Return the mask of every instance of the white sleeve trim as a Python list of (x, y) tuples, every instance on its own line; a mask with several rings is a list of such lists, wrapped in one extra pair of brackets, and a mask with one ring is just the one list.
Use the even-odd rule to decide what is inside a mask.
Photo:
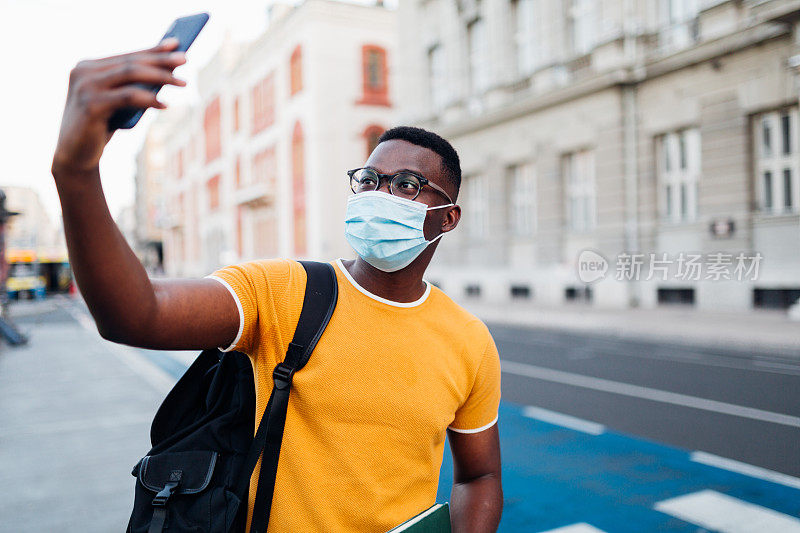
[(228, 282), (217, 276), (211, 275), (206, 276), (206, 278), (216, 280), (225, 286), (233, 297), (236, 304), (239, 316), (239, 326), (237, 334), (232, 343), (226, 348), (219, 347), (220, 352), (227, 352), (232, 351), (239, 342), (243, 333), (244, 319), (243, 309), (237, 294)]
[(447, 428), (458, 433), (469, 434), (481, 432), (489, 428), (494, 425), (498, 421), (499, 415), (494, 418), (494, 420), (487, 424), (481, 427), (474, 429), (459, 429), (451, 427)]

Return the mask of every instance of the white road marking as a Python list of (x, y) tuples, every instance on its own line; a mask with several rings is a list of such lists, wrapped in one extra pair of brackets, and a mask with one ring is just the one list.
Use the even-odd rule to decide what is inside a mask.
[(695, 451), (690, 454), (691, 461), (731, 471), (752, 477), (757, 478), (795, 488), (800, 489), (800, 478), (741, 462), (700, 451)]
[(568, 415), (532, 406), (526, 406), (521, 410), (524, 416), (542, 421), (548, 423), (564, 427), (593, 435), (599, 435), (605, 432), (605, 427), (601, 424), (589, 421)]
[(561, 371), (543, 367), (510, 361), (501, 360), (502, 372), (583, 388), (697, 409), (793, 427), (800, 428), (800, 417), (792, 416), (734, 404), (656, 389), (610, 380)]
[(698, 492), (662, 501), (653, 506), (656, 510), (702, 527), (722, 533), (760, 533), (765, 532), (800, 533), (800, 519), (710, 490)]
[(596, 528), (586, 523), (578, 523), (546, 531), (541, 533), (605, 533), (604, 531)]
[[(109, 342), (105, 344), (110, 348), (110, 352), (133, 371), (144, 379), (162, 395), (166, 395), (174, 385), (176, 380), (165, 371), (147, 360), (133, 348), (125, 345)], [(95, 323), (87, 314), (70, 302), (59, 302), (64, 309), (88, 331), (97, 334), (97, 329)]]

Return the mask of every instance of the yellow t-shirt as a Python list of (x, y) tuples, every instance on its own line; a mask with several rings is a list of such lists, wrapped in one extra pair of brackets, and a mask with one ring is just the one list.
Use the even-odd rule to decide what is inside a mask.
[[(435, 503), (446, 429), (471, 433), (487, 429), (496, 423), (500, 396), (500, 366), (497, 350), (485, 325), (430, 284), (418, 302), (395, 303), (368, 292), (357, 284), (338, 260), (335, 264), (339, 292), (337, 306), (307, 365), (294, 375), (279, 463), (268, 531), (360, 531), (384, 532)], [(237, 302), (241, 319), (237, 337), (226, 351), (235, 349), (250, 355), (254, 368), (257, 400), (256, 413), (260, 420), (272, 390), (272, 370), (283, 357), (293, 336), (303, 302), (307, 274), (299, 263), (289, 260), (263, 260), (225, 267), (208, 276), (225, 284)], [(252, 514), (259, 467), (251, 479), (248, 516)]]

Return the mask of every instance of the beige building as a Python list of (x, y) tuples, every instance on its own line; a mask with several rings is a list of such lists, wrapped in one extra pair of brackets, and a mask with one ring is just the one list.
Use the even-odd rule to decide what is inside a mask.
[(395, 12), (377, 5), (360, 5), (330, 0), (308, 0), (294, 7), (279, 3), (273, 4), (266, 32), (253, 42), (243, 45), (226, 42), (199, 75), (200, 106), (173, 113), (164, 130), (166, 221), (164, 239), (165, 267), (169, 275), (202, 276), (224, 264), (273, 257), (284, 257), (329, 259), (352, 254), (344, 238), (343, 217), (350, 186), (345, 171), (362, 165), (378, 135), (392, 124), (396, 97), (394, 90)]
[(453, 296), (493, 302), (522, 300), (550, 306), (578, 300), (602, 307), (653, 306), (672, 303), (691, 304), (700, 309), (745, 310), (755, 307), (787, 307), (800, 297), (800, 154), (797, 66), (800, 2), (783, 0), (411, 0), (399, 3), (399, 25), (416, 31), (400, 33), (400, 119), (434, 129), (453, 142), (462, 159), (462, 228), (443, 240), (429, 276)]
[(40, 253), (56, 255), (64, 253), (65, 247), (62, 232), (56, 227), (45, 209), (37, 191), (29, 187), (11, 186), (3, 186), (2, 190), (6, 195), (6, 208), (10, 211), (20, 212), (20, 215), (11, 217), (8, 223), (6, 237), (6, 249), (19, 249), (34, 250)]
[(122, 224), (133, 222), (126, 237), (150, 274), (158, 274), (163, 272), (163, 244), (164, 232), (168, 224), (168, 212), (167, 199), (164, 193), (164, 184), (166, 180), (167, 162), (164, 147), (168, 140), (168, 135), (172, 135), (180, 125), (173, 122), (182, 115), (180, 110), (172, 111), (159, 116), (146, 133), (142, 147), (136, 156), (135, 195), (132, 212), (120, 213), (118, 224), (122, 228)]

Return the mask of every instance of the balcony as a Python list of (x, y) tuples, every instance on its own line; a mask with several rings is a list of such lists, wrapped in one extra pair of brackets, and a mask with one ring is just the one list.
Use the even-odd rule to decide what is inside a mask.
[(266, 182), (257, 182), (243, 185), (234, 193), (234, 200), (237, 205), (241, 205), (253, 208), (267, 206), (273, 203), (275, 194), (274, 183)]

